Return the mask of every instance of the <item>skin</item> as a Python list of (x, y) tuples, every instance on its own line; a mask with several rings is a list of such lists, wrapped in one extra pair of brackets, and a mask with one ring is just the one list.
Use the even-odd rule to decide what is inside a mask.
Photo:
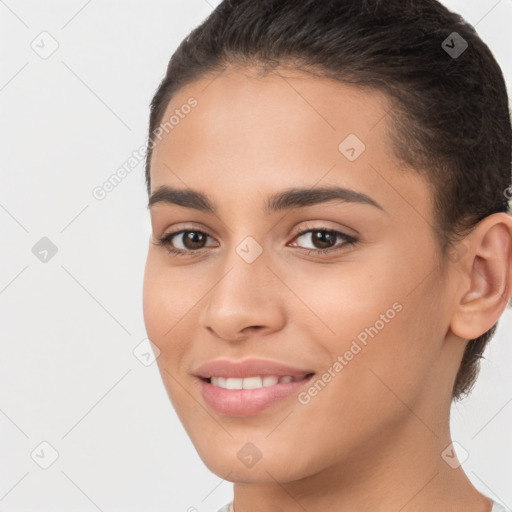
[[(261, 77), (247, 69), (230, 68), (217, 77), (206, 76), (182, 89), (172, 98), (164, 119), (194, 96), (199, 104), (155, 146), (151, 164), (151, 194), (163, 185), (202, 191), (218, 205), (218, 215), (160, 202), (150, 208), (152, 228), (144, 280), (144, 316), (148, 336), (161, 351), (157, 363), (172, 404), (206, 467), (219, 476), (234, 483), (234, 512), (335, 510), (361, 512), (491, 511), (491, 501), (475, 489), (460, 467), (452, 468), (440, 455), (451, 442), (449, 427), (451, 392), (466, 343), (489, 329), (500, 317), (512, 292), (512, 219), (503, 212), (487, 217), (461, 242), (457, 256), (441, 262), (433, 226), (430, 187), (414, 170), (406, 169), (392, 152), (387, 98), (381, 94), (283, 69)], [(210, 359), (262, 357), (313, 370), (321, 376), (351, 345), (361, 331), (374, 324), (396, 302), (403, 307), (306, 406), (293, 396), (252, 417), (232, 417), (215, 413), (205, 402), (193, 370)], [(316, 187), (340, 185), (367, 194), (386, 211), (368, 205), (336, 201), (265, 215), (261, 211), (268, 195), (295, 186)], [(174, 256), (154, 242), (159, 236), (184, 228), (208, 233), (204, 255)], [(359, 244), (343, 247), (343, 238), (334, 242), (342, 249), (329, 255), (306, 255), (303, 249), (327, 248), (315, 242), (311, 232), (298, 238), (293, 235), (321, 226), (358, 236)], [(352, 163), (337, 148), (350, 132), (363, 141), (367, 149)], [(250, 265), (234, 250), (248, 235), (256, 239), (264, 252)], [(263, 455), (251, 468), (242, 463), (236, 453), (250, 441)], [(182, 235), (174, 238), (174, 246), (187, 250)]]

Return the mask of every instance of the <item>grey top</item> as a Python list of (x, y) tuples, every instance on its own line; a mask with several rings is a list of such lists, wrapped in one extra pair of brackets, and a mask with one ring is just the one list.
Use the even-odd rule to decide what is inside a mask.
[[(495, 501), (491, 512), (512, 512), (508, 509), (506, 508), (502, 505)], [(232, 502), (225, 504), (221, 509), (220, 509), (216, 512), (234, 512), (232, 508), (230, 508), (232, 504)]]
[(498, 502), (494, 501), (494, 505), (492, 511), (490, 512), (510, 512), (510, 510), (506, 508)]

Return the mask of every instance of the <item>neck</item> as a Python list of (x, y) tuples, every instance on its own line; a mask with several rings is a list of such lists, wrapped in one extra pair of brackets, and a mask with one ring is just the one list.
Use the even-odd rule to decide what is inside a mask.
[[(260, 512), (267, 509), (276, 512), (318, 512), (328, 510), (343, 512), (432, 512), (452, 512), (457, 509), (466, 512), (491, 512), (493, 501), (477, 491), (459, 465), (454, 451), (446, 449), (452, 441), (449, 430), (449, 411), (444, 415), (447, 421), (434, 423), (425, 408), (421, 413), (408, 414), (405, 422), (387, 434), (374, 438), (361, 449), (341, 462), (320, 472), (292, 482), (276, 482), (262, 485), (238, 483), (234, 484), (234, 512)], [(272, 468), (267, 468), (268, 473), (272, 476)]]

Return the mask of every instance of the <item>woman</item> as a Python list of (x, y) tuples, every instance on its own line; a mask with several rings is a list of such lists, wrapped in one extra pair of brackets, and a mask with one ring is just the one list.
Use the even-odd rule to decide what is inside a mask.
[(234, 500), (221, 510), (239, 512), (326, 510), (377, 511), (495, 512), (507, 510), (473, 487), (461, 466), (468, 452), (450, 438), (449, 419), (451, 402), (466, 397), (476, 380), (479, 359), (512, 295), (512, 220), (508, 213), (511, 160), (511, 130), (505, 82), (497, 62), (469, 24), (434, 0), (226, 0), (182, 42), (172, 58), (151, 105), (146, 173), (152, 229), (144, 282), (144, 315), (148, 336), (161, 352), (157, 360), (170, 400), (205, 465), (217, 475), (234, 483)]

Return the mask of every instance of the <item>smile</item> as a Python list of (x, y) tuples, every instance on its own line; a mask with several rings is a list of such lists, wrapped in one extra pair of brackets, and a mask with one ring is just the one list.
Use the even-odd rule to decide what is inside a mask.
[(257, 389), (259, 388), (273, 386), (279, 383), (285, 383), (298, 381), (304, 379), (307, 375), (298, 376), (294, 377), (290, 376), (278, 376), (267, 375), (263, 376), (258, 376), (242, 378), (229, 378), (212, 376), (209, 380), (212, 385), (227, 389), (235, 390), (238, 389)]
[(249, 416), (257, 414), (288, 397), (296, 395), (312, 378), (315, 373), (311, 373), (300, 376), (280, 376), (270, 375), (239, 378), (229, 378), (212, 376), (211, 378), (200, 378), (201, 391), (205, 402), (217, 413), (232, 416)]

